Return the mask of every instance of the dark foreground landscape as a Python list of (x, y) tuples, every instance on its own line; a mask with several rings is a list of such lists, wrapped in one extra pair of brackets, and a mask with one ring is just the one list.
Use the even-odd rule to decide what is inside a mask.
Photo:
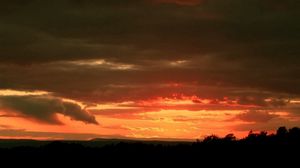
[(262, 163), (267, 164), (291, 164), (296, 163), (299, 157), (300, 147), (300, 128), (286, 129), (284, 126), (278, 129), (276, 134), (267, 135), (267, 132), (255, 133), (250, 132), (246, 138), (237, 140), (233, 134), (230, 134), (225, 137), (221, 138), (213, 135), (205, 138), (203, 141), (198, 140), (194, 142), (175, 142), (153, 141), (116, 140), (95, 139), (90, 141), (45, 141), (23, 140), (0, 140), (0, 146), (1, 158), (6, 161), (12, 159), (20, 158), (27, 162), (46, 161), (50, 164), (54, 162), (73, 164), (77, 164), (88, 161), (87, 164), (94, 162), (101, 164), (102, 163), (118, 164), (143, 162), (149, 164), (157, 163), (157, 161), (168, 163), (174, 163), (178, 162), (186, 164), (192, 163), (188, 161), (194, 161), (205, 164), (216, 165), (226, 165), (230, 164), (235, 165), (241, 162), (250, 165), (254, 165)]

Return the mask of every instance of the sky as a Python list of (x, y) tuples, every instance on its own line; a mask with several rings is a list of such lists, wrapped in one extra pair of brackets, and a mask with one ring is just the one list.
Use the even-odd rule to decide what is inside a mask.
[(86, 140), (96, 138), (179, 139), (186, 140), (200, 139), (212, 134), (220, 136), (232, 133), (241, 138), (247, 135), (250, 130), (274, 132), (280, 126), (294, 127), (300, 124), (300, 0), (100, 0), (2, 0), (0, 7), (0, 138), (35, 139), (71, 139)]

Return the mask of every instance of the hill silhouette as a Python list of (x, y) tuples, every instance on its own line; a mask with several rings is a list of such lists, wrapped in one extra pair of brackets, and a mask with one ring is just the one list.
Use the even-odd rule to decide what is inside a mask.
[(300, 150), (300, 128), (294, 128), (288, 129), (284, 127), (280, 127), (275, 134), (269, 134), (263, 131), (259, 133), (254, 133), (250, 131), (248, 136), (242, 139), (237, 139), (232, 133), (220, 138), (214, 135), (208, 136), (202, 140), (198, 140), (194, 142), (171, 142), (149, 141), (121, 140), (111, 140), (95, 139), (91, 141), (45, 141), (23, 140), (0, 140), (0, 152), (3, 159), (21, 158), (27, 160), (37, 159), (47, 161), (52, 160), (71, 163), (75, 164), (84, 160), (104, 162), (113, 164), (120, 163), (125, 163), (137, 161), (147, 163), (153, 163), (158, 161), (166, 163), (174, 163), (180, 161), (187, 163), (191, 163), (188, 161), (200, 161), (207, 164), (235, 163), (235, 161), (241, 161), (251, 165), (260, 162), (271, 164), (278, 163), (291, 163), (298, 160), (297, 157)]

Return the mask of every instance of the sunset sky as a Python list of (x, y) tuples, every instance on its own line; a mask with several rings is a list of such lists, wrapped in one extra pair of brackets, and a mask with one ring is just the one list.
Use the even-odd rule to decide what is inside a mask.
[(0, 138), (51, 139), (73, 139), (86, 140), (94, 138), (142, 138), (195, 140), (213, 134), (220, 136), (232, 133), (241, 138), (247, 135), (250, 130), (257, 131), (265, 130), (271, 133), (280, 126), (300, 126), (300, 0), (42, 0), (1, 0), (0, 5)]

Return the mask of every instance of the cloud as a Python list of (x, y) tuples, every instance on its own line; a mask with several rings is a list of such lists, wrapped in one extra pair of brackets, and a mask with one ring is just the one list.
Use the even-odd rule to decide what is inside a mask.
[[(202, 5), (183, 8), (173, 5), (150, 5), (147, 1), (133, 0), (126, 1), (118, 0), (109, 2), (105, 1), (51, 0), (46, 0), (42, 2), (30, 1), (25, 3), (20, 1), (11, 1), (5, 0), (2, 5), (1, 12), (0, 32), (1, 36), (1, 62), (26, 63), (81, 59), (104, 58), (128, 62), (141, 61), (141, 59), (175, 59), (197, 57), (209, 54), (218, 54), (219, 59), (237, 59), (246, 60), (250, 57), (255, 57), (255, 62), (268, 61), (273, 58), (274, 63), (281, 63), (283, 53), (288, 58), (283, 61), (290, 63), (291, 59), (298, 60), (297, 54), (299, 51), (296, 46), (299, 41), (297, 37), (297, 31), (299, 11), (299, 2), (290, 0), (284, 2), (264, 0), (246, 0), (242, 3), (238, 0), (210, 0)], [(182, 4), (197, 4), (200, 0), (159, 0), (163, 2)], [(279, 3), (281, 6), (285, 6), (289, 9), (283, 13), (269, 7)], [(41, 7), (46, 10), (40, 11)], [(39, 10), (39, 15), (35, 14)]]
[(4, 129), (8, 129), (12, 127), (11, 126), (0, 124), (0, 128)]
[(258, 96), (251, 96), (247, 95), (249, 96), (242, 96), (237, 99), (237, 103), (241, 105), (250, 105), (264, 107), (273, 107), (277, 108), (287, 106), (289, 102), (289, 100), (288, 99), (276, 98), (271, 98), (263, 97), (262, 95)]
[(94, 116), (92, 115), (84, 109), (81, 108), (78, 104), (70, 102), (64, 101), (61, 99), (49, 96), (0, 96), (0, 109), (8, 113), (14, 113), (22, 116), (25, 118), (30, 118), (42, 122), (50, 124), (61, 124), (56, 115), (57, 114), (62, 114), (69, 117), (73, 120), (81, 121), (90, 124), (98, 124)]
[(257, 131), (271, 131), (271, 132), (276, 130), (281, 125), (283, 125), (287, 127), (291, 127), (299, 126), (299, 119), (297, 120), (288, 120), (280, 118), (275, 118), (267, 122), (249, 123), (242, 124), (238, 124), (233, 127), (234, 130), (239, 131), (250, 131), (248, 130)]
[[(192, 66), (187, 69), (179, 67), (173, 68), (162, 65), (159, 67), (145, 66), (141, 66), (137, 69), (125, 69), (121, 70), (117, 67), (106, 68), (101, 65), (95, 66), (79, 66), (62, 62), (58, 63), (46, 63), (39, 65), (32, 65), (28, 67), (18, 66), (0, 66), (0, 82), (0, 88), (8, 88), (20, 90), (43, 90), (57, 94), (58, 96), (83, 101), (92, 101), (97, 103), (105, 101), (120, 101), (144, 99), (148, 99), (154, 97), (168, 97), (175, 93), (190, 95), (196, 95), (202, 98), (220, 99), (226, 96), (238, 97), (242, 98), (253, 97), (253, 99), (260, 99), (272, 97), (276, 98), (280, 97), (289, 98), (288, 94), (281, 93), (279, 89), (273, 90), (272, 87), (280, 82), (268, 84), (265, 88), (258, 86), (255, 80), (250, 80), (242, 79), (245, 75), (242, 77), (234, 77), (234, 71), (230, 74), (219, 72), (211, 72), (209, 63), (206, 67), (196, 67)], [(169, 83), (181, 83), (180, 87), (172, 87)], [(283, 79), (295, 83), (298, 82), (293, 79)], [(68, 83), (68, 87), (65, 85), (59, 85), (56, 83)], [(289, 87), (295, 90), (297, 90), (297, 87)], [(202, 64), (206, 66), (205, 62)]]
[[(264, 102), (263, 98), (278, 97), (288, 98), (300, 95), (299, 81), (299, 39), (298, 32), (300, 11), (299, 6), (299, 1), (293, 0), (280, 1), (260, 0), (209, 0), (199, 5), (177, 5), (153, 4), (148, 1), (132, 0), (97, 1), (63, 0), (28, 1), (26, 2), (4, 0), (0, 9), (0, 51), (0, 88), (5, 88), (31, 90), (37, 89), (52, 92), (58, 96), (89, 102), (108, 102), (144, 99), (160, 96), (169, 96), (177, 92), (189, 95), (197, 95), (205, 98), (220, 99), (227, 96), (233, 99), (238, 97), (241, 104), (253, 104), (263, 106), (269, 103)], [(203, 1), (191, 0), (161, 0), (160, 2), (180, 4), (195, 4)], [(172, 82), (185, 84), (180, 89), (161, 85)], [(183, 61), (182, 65), (170, 66)], [(256, 91), (255, 96), (247, 90)], [(254, 101), (246, 99), (253, 96)]]
[[(298, 110), (289, 106), (289, 100), (300, 98), (300, 53), (300, 36), (299, 32), (300, 22), (300, 0), (154, 0), (118, 0), (108, 1), (86, 0), (47, 0), (39, 1), (1, 0), (0, 12), (0, 89), (23, 90), (38, 90), (45, 91), (46, 95), (29, 95), (19, 92), (20, 95), (0, 96), (1, 107), (11, 114), (5, 115), (17, 117), (21, 116), (52, 124), (61, 124), (55, 114), (61, 114), (86, 123), (96, 123), (95, 118), (88, 112), (105, 115), (121, 115), (165, 109), (198, 111), (203, 110), (250, 110), (238, 116), (239, 120), (261, 123), (275, 120), (276, 116), (265, 111), (281, 111), (296, 115)], [(105, 104), (146, 101), (161, 97), (172, 98), (172, 94), (180, 94), (209, 100), (214, 103), (207, 104), (177, 105), (172, 106), (160, 105), (145, 107), (134, 104), (138, 109), (101, 109), (90, 111), (79, 106), (75, 103), (64, 101), (60, 97), (90, 104)]]
[(273, 119), (277, 117), (279, 117), (279, 116), (275, 114), (271, 114), (270, 112), (266, 111), (250, 110), (245, 112), (244, 112), (236, 116), (236, 120), (237, 119), (248, 122), (252, 122), (261, 123), (268, 122)]

